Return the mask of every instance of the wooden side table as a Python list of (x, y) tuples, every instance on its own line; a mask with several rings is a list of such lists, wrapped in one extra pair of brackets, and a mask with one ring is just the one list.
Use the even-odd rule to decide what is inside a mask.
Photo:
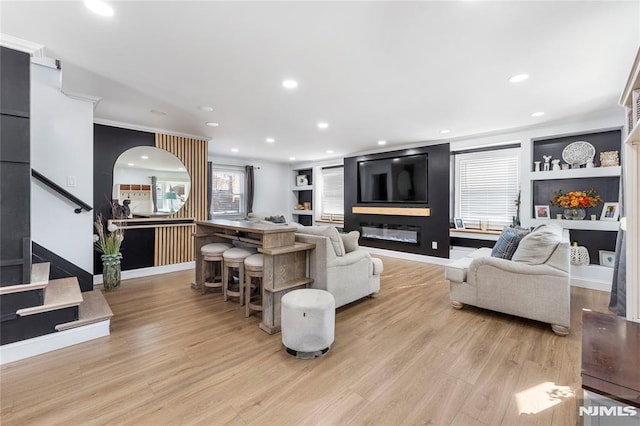
[(640, 323), (628, 321), (616, 315), (583, 310), (582, 359), (581, 373), (585, 399), (584, 408), (590, 410), (587, 416), (583, 413), (584, 424), (595, 425), (595, 424), (638, 425), (640, 420)]

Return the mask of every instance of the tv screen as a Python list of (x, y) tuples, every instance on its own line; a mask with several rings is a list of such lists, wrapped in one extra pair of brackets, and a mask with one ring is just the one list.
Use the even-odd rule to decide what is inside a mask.
[(359, 197), (358, 201), (362, 203), (406, 203), (427, 202), (427, 174), (428, 154), (417, 154), (413, 155), (371, 160), (358, 162)]

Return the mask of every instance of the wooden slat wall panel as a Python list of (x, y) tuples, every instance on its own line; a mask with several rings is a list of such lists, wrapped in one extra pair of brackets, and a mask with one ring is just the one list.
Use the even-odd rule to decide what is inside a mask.
[[(207, 164), (208, 156), (207, 149), (208, 145), (207, 141), (171, 135), (155, 134), (155, 141), (156, 147), (164, 149), (176, 155), (186, 167), (191, 179), (191, 189), (187, 201), (181, 210), (171, 217), (177, 218), (194, 218), (198, 220), (207, 220)], [(155, 266), (159, 266), (192, 261), (194, 260), (194, 247), (192, 234), (194, 230), (193, 224), (175, 227), (155, 228)]]

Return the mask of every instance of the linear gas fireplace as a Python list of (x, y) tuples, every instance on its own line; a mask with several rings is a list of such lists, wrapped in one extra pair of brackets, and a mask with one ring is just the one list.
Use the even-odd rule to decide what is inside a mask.
[(420, 227), (401, 225), (379, 224), (361, 224), (361, 234), (362, 238), (378, 240), (390, 241), (420, 245)]

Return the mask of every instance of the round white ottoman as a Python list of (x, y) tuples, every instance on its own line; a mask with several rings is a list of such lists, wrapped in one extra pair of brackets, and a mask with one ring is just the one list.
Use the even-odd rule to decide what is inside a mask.
[(318, 357), (324, 355), (329, 349), (334, 340), (335, 330), (335, 300), (332, 294), (326, 291), (314, 289), (299, 289), (285, 294), (281, 300), (281, 324), (282, 340), (287, 352), (299, 358), (306, 359)]

